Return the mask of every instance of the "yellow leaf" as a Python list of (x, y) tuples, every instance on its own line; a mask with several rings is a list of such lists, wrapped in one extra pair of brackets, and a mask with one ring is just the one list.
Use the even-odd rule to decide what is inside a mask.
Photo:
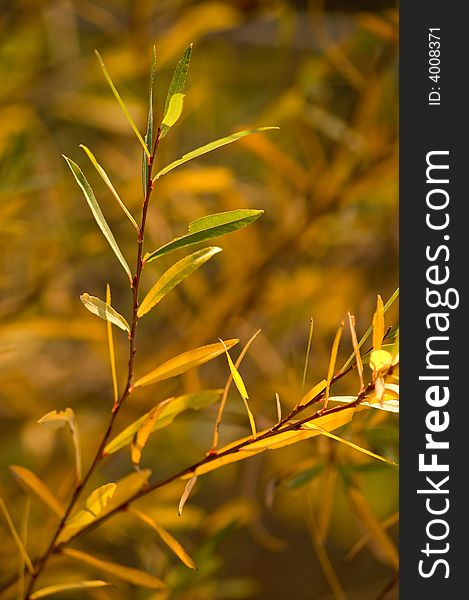
[(192, 569), (196, 569), (195, 563), (178, 541), (168, 532), (162, 527), (155, 522), (152, 518), (138, 510), (131, 508), (129, 512), (151, 527), (160, 537), (163, 541), (185, 565)]
[[(179, 414), (187, 410), (199, 410), (218, 401), (222, 393), (220, 389), (207, 390), (203, 390), (168, 399), (157, 405), (157, 407), (164, 403), (163, 409), (159, 415), (153, 427), (153, 431), (169, 426)], [(132, 423), (109, 442), (105, 449), (105, 454), (110, 454), (115, 452), (121, 448), (132, 442), (135, 434), (149, 415), (151, 410)]]
[(388, 351), (384, 350), (375, 350), (371, 353), (370, 360), (370, 366), (374, 373), (378, 374), (384, 370), (386, 370), (391, 366), (392, 360), (392, 355)]
[[(181, 354), (167, 361), (146, 375), (135, 382), (134, 387), (149, 385), (170, 378), (174, 377), (202, 364), (214, 359), (226, 351), (222, 343), (215, 343), (194, 349)], [(224, 342), (227, 348), (231, 348), (240, 341), (237, 339), (231, 339)]]
[[(109, 350), (111, 370), (113, 389), (114, 407), (117, 407), (119, 399), (116, 365), (114, 345), (112, 329), (112, 325), (110, 321), (106, 321), (107, 330), (108, 346)], [(111, 303), (111, 290), (109, 284), (107, 284), (106, 289), (106, 303), (110, 305)]]
[(248, 416), (250, 424), (253, 437), (256, 438), (256, 426), (253, 414), (249, 406), (248, 401), (249, 397), (243, 380), (232, 360), (227, 348), (224, 342), (221, 339), (220, 341), (224, 346), (229, 366), (232, 377), (244, 403)]
[(308, 403), (315, 398), (326, 388), (328, 380), (324, 379), (317, 384), (306, 393), (301, 400), (298, 406), (302, 406)]
[(326, 409), (328, 404), (329, 394), (331, 382), (333, 377), (337, 358), (338, 351), (343, 329), (345, 323), (342, 321), (339, 327), (335, 336), (332, 348), (329, 365), (325, 395), (323, 409)]
[(305, 428), (318, 430), (322, 434), (346, 445), (353, 449), (384, 462), (391, 464), (395, 466), (399, 466), (396, 462), (376, 454), (368, 450), (334, 434), (325, 430), (312, 422), (304, 425)]
[(62, 517), (64, 513), (64, 509), (60, 502), (52, 493), (46, 485), (31, 471), (23, 467), (16, 465), (10, 465), (9, 470), (18, 482), (27, 492), (31, 492), (37, 496), (41, 501), (60, 517)]
[(399, 564), (399, 556), (395, 545), (390, 537), (384, 529), (382, 525), (376, 517), (362, 493), (355, 487), (349, 487), (348, 493), (354, 509), (360, 520), (369, 531), (373, 539), (377, 542), (390, 563), (397, 571)]
[(6, 506), (2, 498), (0, 496), (0, 508), (1, 508), (8, 526), (17, 546), (21, 556), (31, 575), (33, 575), (35, 571), (32, 563), (29, 557), (22, 541), (20, 537), (17, 532)]
[(54, 410), (41, 417), (37, 422), (52, 430), (57, 430), (63, 427), (67, 424), (71, 431), (75, 454), (76, 472), (78, 482), (81, 482), (82, 476), (82, 461), (80, 437), (74, 411), (70, 408), (66, 408), (65, 410), (61, 411)]
[[(182, 479), (188, 479), (194, 474), (198, 476), (217, 469), (228, 464), (242, 460), (251, 457), (267, 450), (274, 450), (309, 439), (321, 434), (319, 430), (305, 429), (284, 431), (268, 437), (264, 439), (259, 439), (266, 433), (271, 430), (268, 429), (258, 433), (258, 439), (250, 442), (238, 450), (231, 452), (230, 451), (241, 443), (249, 442), (252, 438), (249, 436), (235, 441), (220, 449), (218, 453), (198, 467), (193, 473), (182, 476)], [(321, 425), (324, 430), (328, 431), (339, 428), (349, 422), (355, 413), (363, 409), (359, 406), (344, 409), (344, 410), (328, 414), (317, 417), (314, 421)]]
[(186, 485), (180, 500), (178, 508), (178, 515), (181, 516), (186, 502), (192, 490), (196, 483), (198, 476), (194, 473), (190, 478), (190, 479)]
[(99, 487), (90, 494), (85, 503), (85, 509), (80, 510), (72, 517), (68, 519), (57, 541), (57, 544), (64, 543), (85, 527), (94, 521), (105, 509), (113, 495), (117, 487), (115, 483), (110, 483)]
[(114, 563), (95, 557), (87, 553), (77, 550), (69, 548), (64, 548), (60, 553), (95, 568), (99, 571), (112, 575), (131, 584), (152, 589), (162, 589), (166, 587), (165, 583), (159, 579), (143, 571)]
[(364, 390), (363, 371), (363, 364), (358, 343), (355, 325), (355, 316), (348, 312), (350, 330), (351, 334), (353, 349), (354, 347), (356, 365), (360, 383), (360, 387), (359, 394)]
[(155, 407), (147, 414), (142, 424), (135, 435), (131, 445), (131, 458), (134, 465), (139, 465), (143, 449), (147, 442), (156, 422), (164, 409), (172, 399), (168, 399)]
[(382, 299), (380, 295), (377, 296), (377, 307), (373, 319), (373, 351), (379, 351), (383, 342), (385, 325), (384, 320), (384, 308)]
[(75, 583), (62, 584), (52, 585), (37, 591), (29, 596), (29, 600), (36, 600), (62, 592), (71, 591), (81, 589), (87, 589), (103, 587), (107, 587), (111, 585), (110, 583), (100, 580), (91, 580), (87, 581), (83, 581)]

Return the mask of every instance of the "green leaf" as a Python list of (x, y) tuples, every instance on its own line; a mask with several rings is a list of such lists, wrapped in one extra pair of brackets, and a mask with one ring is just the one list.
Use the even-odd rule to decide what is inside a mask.
[[(147, 128), (144, 141), (150, 153), (152, 152), (153, 146), (154, 115), (153, 114), (153, 92), (156, 69), (156, 47), (153, 45), (152, 54), (152, 60), (149, 87), (149, 97), (148, 101), (149, 107), (147, 121)], [(148, 189), (148, 181), (151, 176), (149, 173), (148, 154), (144, 151), (142, 158), (142, 185), (144, 197), (146, 197)]]
[(99, 61), (104, 75), (106, 80), (122, 110), (130, 125), (136, 135), (144, 150), (146, 154), (150, 157), (150, 153), (139, 131), (126, 106), (119, 94), (98, 51), (94, 50)]
[(145, 262), (150, 262), (159, 257), (171, 252), (200, 242), (209, 240), (240, 229), (254, 222), (262, 215), (264, 211), (252, 209), (239, 209), (210, 215), (196, 220), (189, 224), (188, 230), (188, 234), (181, 236), (162, 246), (155, 251), (145, 257)]
[(64, 513), (64, 509), (60, 502), (43, 482), (31, 471), (21, 466), (16, 465), (12, 465), (8, 468), (19, 484), (27, 493), (31, 492), (55, 513), (60, 517), (62, 517)]
[(139, 232), (139, 228), (135, 220), (121, 199), (114, 187), (110, 179), (102, 166), (98, 162), (94, 155), (88, 147), (80, 143), (80, 147), (84, 150), (91, 162), (102, 179), (132, 224), (138, 233)]
[(164, 296), (216, 254), (223, 250), (218, 247), (209, 247), (204, 249), (197, 251), (179, 261), (166, 271), (150, 290), (139, 307), (137, 315), (141, 317), (151, 310), (155, 305), (159, 303)]
[(95, 557), (87, 553), (77, 550), (69, 548), (65, 548), (60, 552), (66, 556), (88, 565), (99, 571), (112, 575), (128, 583), (139, 586), (145, 587), (151, 589), (162, 589), (166, 587), (165, 583), (159, 579), (147, 573), (137, 569), (118, 564)]
[(54, 430), (58, 430), (66, 425), (69, 427), (72, 437), (73, 445), (74, 445), (76, 469), (77, 481), (81, 483), (82, 475), (82, 461), (80, 437), (74, 411), (70, 408), (66, 408), (65, 410), (61, 411), (52, 410), (38, 420), (37, 423), (41, 424), (47, 428)]
[(168, 109), (161, 124), (161, 131), (160, 138), (164, 137), (172, 126), (178, 121), (182, 113), (184, 100), (185, 95), (181, 93), (175, 93), (171, 98), (169, 104)]
[(103, 234), (107, 240), (119, 261), (128, 275), (130, 282), (132, 282), (132, 276), (130, 268), (122, 254), (114, 237), (107, 223), (96, 199), (91, 187), (80, 168), (76, 163), (64, 155), (63, 156), (82, 191), (96, 221)]
[[(216, 402), (220, 399), (222, 392), (221, 388), (212, 390), (204, 390), (169, 399), (158, 404), (157, 407), (164, 405), (164, 409), (159, 413), (158, 418), (154, 423), (152, 428), (152, 432), (169, 426), (178, 415), (187, 410), (199, 410)], [(133, 438), (135, 434), (150, 415), (151, 411), (149, 411), (130, 425), (109, 442), (105, 448), (104, 454), (111, 454), (132, 442)]]
[(111, 585), (110, 583), (100, 580), (90, 580), (74, 583), (60, 584), (52, 585), (37, 591), (29, 596), (29, 600), (36, 600), (62, 592), (71, 591), (81, 589), (89, 589), (94, 588), (107, 587)]
[(274, 129), (280, 129), (277, 127), (263, 127), (255, 129), (241, 131), (209, 143), (184, 155), (179, 159), (171, 163), (158, 172), (153, 179), (153, 182), (177, 167), (189, 161), (226, 145), (234, 142), (248, 135)]
[[(161, 126), (161, 132), (160, 137), (163, 138), (167, 133), (170, 127), (176, 122), (180, 115), (182, 110), (182, 99), (174, 101), (174, 98), (177, 94), (179, 97), (183, 96), (182, 92), (184, 91), (192, 52), (193, 44), (191, 43), (185, 50), (176, 68), (170, 85), (168, 91), (165, 103), (164, 112), (164, 117)], [(172, 124), (171, 121), (177, 113), (179, 106), (175, 106), (180, 103), (180, 109), (175, 121)]]
[[(167, 361), (146, 375), (135, 382), (134, 387), (149, 385), (170, 378), (174, 377), (202, 364), (214, 359), (225, 352), (225, 347), (221, 342), (199, 347), (181, 354)], [(237, 339), (231, 339), (224, 342), (228, 350), (240, 341)]]
[(83, 293), (80, 297), (80, 299), (86, 308), (92, 313), (98, 316), (102, 319), (112, 323), (124, 331), (130, 332), (130, 327), (125, 318), (116, 311), (112, 306), (100, 299), (94, 296), (91, 296), (87, 293)]

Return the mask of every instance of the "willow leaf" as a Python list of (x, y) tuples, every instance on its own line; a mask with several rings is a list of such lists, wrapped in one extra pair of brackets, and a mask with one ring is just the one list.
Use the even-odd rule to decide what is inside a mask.
[(21, 466), (16, 465), (12, 465), (8, 468), (19, 484), (26, 492), (31, 493), (31, 492), (53, 511), (57, 516), (62, 517), (64, 513), (64, 508), (56, 497), (42, 481), (31, 471)]
[(145, 262), (150, 262), (159, 257), (176, 250), (198, 243), (212, 239), (240, 229), (254, 222), (262, 215), (264, 211), (252, 209), (240, 209), (221, 213), (213, 214), (196, 220), (189, 224), (188, 233), (180, 237), (174, 239), (151, 253), (146, 255)]
[[(252, 441), (250, 436), (239, 439), (218, 450), (218, 456), (215, 456), (195, 469), (195, 471), (181, 477), (181, 479), (188, 479), (195, 475), (199, 476), (217, 469), (223, 466), (246, 459), (268, 450), (274, 450), (306, 440), (322, 434), (317, 430), (310, 430), (302, 429), (300, 430), (290, 430), (277, 433), (263, 439), (259, 439), (271, 430), (265, 430), (259, 433), (256, 440)], [(311, 420), (327, 431), (332, 431), (350, 422), (356, 412), (363, 410), (360, 406), (356, 407), (345, 408), (341, 411), (322, 415)], [(236, 451), (235, 448), (241, 443), (246, 443), (246, 445)]]
[(137, 127), (126, 106), (118, 92), (112, 80), (101, 56), (96, 49), (95, 52), (106, 80), (122, 110), (126, 118), (147, 155), (150, 156), (150, 153)]
[(130, 328), (129, 325), (123, 316), (118, 313), (115, 309), (106, 302), (94, 296), (92, 296), (87, 293), (83, 293), (80, 297), (80, 299), (86, 308), (92, 313), (98, 316), (102, 319), (112, 323), (124, 331), (130, 332)]
[[(158, 404), (155, 408), (163, 407), (152, 427), (152, 432), (169, 426), (179, 414), (187, 410), (199, 410), (215, 403), (219, 400), (222, 394), (222, 389), (215, 389), (213, 390), (204, 390), (184, 395), (166, 400)], [(130, 425), (109, 442), (104, 450), (105, 454), (111, 454), (131, 443), (135, 434), (149, 416), (151, 411), (149, 411)]]
[(230, 371), (234, 382), (240, 394), (246, 409), (253, 437), (255, 438), (257, 434), (255, 421), (254, 416), (251, 410), (248, 402), (249, 398), (246, 387), (242, 378), (238, 370), (234, 364), (228, 351), (222, 340), (219, 341), (224, 345)]
[(193, 44), (191, 43), (185, 50), (177, 65), (171, 82), (168, 91), (165, 102), (164, 113), (164, 117), (160, 127), (160, 137), (162, 138), (166, 135), (170, 128), (178, 119), (182, 111), (183, 90), (184, 92), (192, 52)]
[(63, 592), (85, 589), (90, 589), (94, 588), (107, 587), (111, 586), (111, 584), (102, 580), (88, 580), (80, 582), (52, 585), (37, 591), (29, 596), (29, 600), (36, 600)]
[(75, 549), (65, 548), (60, 552), (64, 555), (94, 568), (99, 571), (112, 575), (128, 583), (139, 586), (145, 587), (151, 589), (162, 589), (166, 587), (165, 583), (159, 579), (143, 571), (98, 558), (87, 553)]
[(172, 401), (169, 399), (161, 403), (148, 412), (141, 425), (138, 429), (131, 443), (131, 458), (134, 466), (138, 466), (140, 463), (142, 452), (152, 432), (156, 422), (167, 404)]
[[(397, 288), (388, 300), (384, 307), (384, 315), (390, 309), (399, 296), (399, 288)], [(370, 326), (360, 340), (358, 347), (360, 349), (369, 337), (373, 330), (373, 326)], [(341, 369), (340, 372), (343, 372), (351, 365), (355, 355), (354, 351), (349, 357), (345, 364)]]
[(129, 512), (154, 530), (162, 540), (186, 566), (192, 569), (196, 569), (195, 563), (182, 546), (171, 534), (158, 524), (150, 517), (144, 513), (130, 507)]
[(169, 104), (168, 109), (165, 115), (161, 124), (161, 131), (160, 138), (164, 137), (172, 126), (178, 121), (182, 113), (185, 95), (181, 93), (175, 93), (171, 98)]
[[(148, 385), (174, 377), (187, 371), (192, 368), (196, 367), (210, 361), (224, 353), (225, 349), (223, 344), (219, 342), (214, 344), (205, 345), (183, 353), (167, 361), (146, 375), (135, 382), (134, 387), (138, 387)], [(240, 341), (237, 339), (231, 339), (224, 342), (228, 349), (232, 347)]]
[[(111, 373), (113, 389), (113, 407), (117, 407), (119, 400), (119, 396), (116, 364), (114, 344), (112, 328), (112, 325), (110, 321), (107, 321), (107, 334), (109, 355), (110, 359)], [(111, 305), (112, 298), (111, 297), (111, 290), (109, 284), (107, 284), (106, 289), (106, 304)]]
[(130, 268), (121, 252), (117, 243), (108, 225), (96, 199), (93, 191), (89, 183), (78, 165), (73, 161), (64, 155), (63, 155), (74, 177), (82, 191), (94, 217), (98, 225), (128, 276), (130, 281), (132, 281), (132, 274)]
[(80, 147), (84, 150), (91, 162), (102, 179), (118, 203), (121, 208), (136, 230), (139, 233), (139, 228), (135, 220), (121, 199), (119, 195), (113, 185), (109, 177), (102, 166), (98, 162), (94, 155), (88, 147), (80, 143)]
[[(152, 60), (149, 85), (149, 89), (147, 127), (144, 141), (147, 148), (150, 153), (152, 152), (153, 146), (154, 114), (153, 113), (153, 91), (156, 72), (156, 47), (153, 45), (152, 52)], [(148, 186), (148, 181), (150, 176), (149, 171), (148, 153), (144, 151), (142, 158), (142, 185), (144, 198), (147, 196)]]
[(216, 254), (223, 250), (218, 247), (208, 247), (183, 258), (167, 270), (150, 290), (139, 307), (138, 312), (138, 317), (141, 317), (151, 310), (154, 306), (160, 302), (164, 296)]
[(193, 474), (190, 478), (185, 487), (178, 506), (178, 515), (181, 516), (185, 505), (197, 481), (198, 475)]
[(21, 556), (30, 574), (33, 575), (35, 571), (32, 563), (28, 555), (20, 536), (17, 532), (13, 522), (8, 511), (4, 500), (0, 496), (0, 508), (3, 513), (8, 526), (17, 546)]
[(74, 411), (70, 408), (66, 408), (65, 410), (61, 411), (54, 410), (41, 417), (37, 422), (50, 429), (57, 430), (67, 425), (70, 430), (74, 447), (76, 468), (77, 481), (81, 483), (82, 475), (82, 458), (80, 437)]
[(184, 155), (179, 159), (171, 163), (158, 172), (153, 179), (153, 182), (177, 167), (189, 161), (226, 145), (234, 142), (248, 135), (254, 134), (273, 129), (280, 129), (277, 127), (263, 127), (255, 129), (244, 130), (214, 141), (196, 149)]

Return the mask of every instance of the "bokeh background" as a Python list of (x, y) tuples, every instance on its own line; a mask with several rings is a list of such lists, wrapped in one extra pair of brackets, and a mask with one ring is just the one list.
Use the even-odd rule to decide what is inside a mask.
[[(397, 10), (394, 2), (299, 1), (83, 0), (14, 0), (0, 3), (0, 489), (15, 522), (19, 524), (26, 497), (9, 475), (8, 464), (21, 464), (35, 471), (62, 498), (73, 484), (73, 449), (65, 432), (51, 433), (35, 423), (46, 412), (71, 406), (76, 412), (83, 441), (85, 463), (92, 457), (109, 416), (112, 394), (104, 323), (85, 311), (78, 297), (84, 291), (104, 298), (105, 283), (111, 283), (115, 308), (128, 316), (131, 303), (125, 277), (94, 221), (60, 154), (68, 155), (83, 167), (130, 265), (134, 263), (134, 233), (77, 144), (89, 145), (136, 216), (141, 206), (140, 161), (142, 151), (103, 78), (93, 50), (97, 47), (138, 125), (144, 130), (151, 46), (157, 44), (156, 110), (159, 116), (174, 67), (186, 44), (195, 42), (183, 116), (162, 144), (158, 164), (164, 165), (190, 149), (248, 126), (279, 125), (280, 130), (246, 139), (178, 169), (159, 181), (149, 216), (147, 250), (185, 232), (188, 222), (206, 214), (242, 207), (264, 209), (265, 215), (250, 227), (219, 241), (225, 251), (176, 289), (139, 328), (137, 372), (141, 374), (179, 352), (222, 338), (239, 337), (244, 343), (258, 328), (263, 328), (241, 369), (260, 426), (269, 426), (275, 422), (275, 392), (287, 411), (300, 397), (310, 316), (314, 318), (314, 333), (307, 382), (308, 388), (325, 376), (334, 332), (348, 309), (356, 315), (359, 336), (370, 324), (378, 292), (387, 300), (397, 286)], [(184, 484), (179, 482), (154, 494), (141, 505), (179, 538), (202, 567), (196, 574), (183, 568), (146, 532), (121, 516), (79, 541), (75, 547), (155, 573), (171, 582), (171, 598), (194, 600), (250, 598), (266, 600), (375, 599), (394, 578), (393, 551), (379, 536), (369, 536), (369, 514), (384, 524), (392, 544), (397, 540), (397, 471), (326, 439), (314, 440), (222, 469), (200, 479), (180, 519), (176, 507)], [(142, 461), (159, 478), (201, 458), (210, 446), (215, 407), (183, 416), (150, 440)], [(119, 419), (118, 430), (166, 397), (204, 387), (223, 387), (227, 374), (227, 362), (220, 359), (196, 371), (137, 393)], [(395, 414), (359, 415), (342, 434), (375, 451), (396, 459), (398, 423)], [(33, 557), (44, 547), (52, 527), (48, 512), (33, 501), (27, 547)], [(247, 434), (248, 426), (241, 400), (233, 388), (222, 428), (222, 442)], [(55, 559), (41, 583), (96, 577), (100, 574), (64, 559)], [(107, 462), (93, 480), (96, 486), (123, 476), (132, 469), (128, 451), (123, 451)], [(95, 599), (163, 599), (152, 591), (120, 585), (88, 594)], [(15, 546), (1, 519), (0, 574), (7, 575), (18, 567)], [(127, 344), (124, 336), (116, 338), (121, 386), (125, 373)], [(337, 386), (338, 393), (355, 394), (359, 384), (352, 374)], [(346, 334), (339, 357), (344, 362), (352, 348)], [(351, 485), (361, 493), (361, 511), (349, 496)], [(144, 287), (151, 285), (158, 269), (146, 269)], [(163, 258), (161, 266), (169, 267), (173, 255)], [(388, 324), (396, 323), (396, 310), (391, 310)], [(395, 586), (385, 598), (397, 598)]]

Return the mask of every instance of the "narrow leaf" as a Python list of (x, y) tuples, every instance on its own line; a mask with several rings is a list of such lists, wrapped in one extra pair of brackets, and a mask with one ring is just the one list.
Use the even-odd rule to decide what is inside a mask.
[[(152, 432), (169, 426), (173, 421), (177, 415), (187, 410), (198, 410), (215, 403), (219, 400), (223, 390), (214, 389), (216, 390), (204, 390), (184, 395), (166, 400), (158, 404), (155, 408), (163, 407), (152, 427)], [(130, 425), (109, 442), (105, 449), (105, 454), (111, 454), (132, 442), (134, 436), (151, 413), (151, 410)]]
[[(20, 528), (20, 538), (25, 548), (27, 547), (28, 531), (30, 513), (31, 503), (31, 497), (27, 496), (24, 507), (22, 517)], [(25, 593), (25, 573), (27, 568), (24, 560), (21, 555), (20, 560), (18, 576), (19, 576), (17, 590), (18, 600), (23, 600)]]
[(184, 91), (191, 57), (193, 44), (190, 44), (185, 50), (176, 68), (171, 82), (168, 91), (165, 103), (164, 112), (164, 117), (160, 127), (162, 139), (166, 135), (170, 128), (179, 118), (182, 111), (184, 94), (182, 92)]
[[(211, 451), (210, 449), (209, 454), (213, 453), (218, 445), (219, 439), (219, 432), (224, 410), (233, 378), (231, 371), (224, 388), (222, 399), (220, 403), (214, 428)], [(254, 341), (261, 332), (259, 328), (251, 337), (243, 348), (236, 361), (235, 366), (238, 368)]]
[(152, 309), (167, 294), (175, 287), (216, 254), (223, 250), (218, 247), (208, 247), (183, 258), (167, 270), (150, 290), (139, 307), (137, 315), (141, 317)]
[(326, 389), (327, 385), (327, 381), (328, 380), (324, 379), (310, 389), (302, 398), (298, 404), (297, 407), (305, 405), (314, 400)]
[(377, 306), (376, 311), (373, 318), (373, 350), (376, 351), (380, 350), (383, 341), (385, 324), (384, 321), (384, 309), (383, 302), (379, 294), (377, 297)]
[(337, 357), (339, 346), (344, 325), (344, 322), (342, 321), (337, 331), (333, 344), (330, 359), (327, 380), (325, 395), (324, 400), (323, 411), (327, 408), (329, 396), (330, 387), (331, 383), (334, 373)]
[(131, 584), (152, 589), (162, 589), (166, 587), (165, 583), (159, 579), (143, 571), (101, 559), (84, 552), (75, 549), (65, 548), (60, 552), (66, 556), (88, 565), (99, 571), (116, 577)]
[[(151, 154), (153, 147), (153, 133), (154, 127), (153, 104), (153, 91), (156, 72), (156, 47), (153, 45), (152, 52), (152, 60), (149, 85), (149, 89), (147, 127), (144, 141), (149, 153)], [(144, 152), (142, 158), (142, 185), (144, 198), (147, 196), (148, 188), (148, 182), (151, 177), (151, 173), (149, 173), (149, 163), (148, 161), (149, 157), (147, 152)]]
[(88, 580), (75, 583), (60, 584), (52, 585), (37, 591), (29, 596), (29, 600), (36, 600), (59, 593), (83, 589), (88, 589), (104, 587), (109, 587), (111, 584), (102, 580)]
[(155, 426), (155, 424), (165, 407), (171, 402), (170, 398), (155, 407), (147, 413), (141, 425), (135, 435), (131, 445), (131, 458), (134, 465), (139, 465), (141, 458), (142, 452)]
[[(365, 400), (360, 401), (360, 406), (367, 407), (394, 413), (399, 413), (399, 400), (392, 398), (387, 397), (386, 391), (388, 390), (386, 386), (384, 397), (382, 401), (372, 402)], [(341, 403), (348, 404), (356, 401), (356, 396), (333, 396), (335, 397), (330, 397), (330, 401), (333, 401)]]
[(274, 129), (280, 129), (277, 127), (263, 127), (261, 128), (241, 131), (215, 141), (209, 143), (184, 155), (179, 159), (171, 163), (158, 172), (152, 181), (155, 181), (177, 167), (193, 159), (203, 155), (221, 147), (236, 141), (248, 135)]
[(168, 110), (171, 99), (175, 94), (184, 92), (193, 46), (192, 42), (185, 50), (177, 65), (170, 85), (168, 91), (165, 103), (164, 112), (166, 114)]
[(180, 517), (183, 512), (184, 507), (197, 481), (198, 475), (194, 473), (189, 480), (186, 485), (180, 500), (178, 507), (178, 513)]
[[(113, 410), (118, 406), (119, 396), (116, 365), (114, 345), (112, 327), (111, 321), (108, 320), (106, 324), (107, 328), (107, 333), (108, 345), (110, 360), (111, 371), (113, 390)], [(106, 289), (106, 304), (111, 306), (111, 290), (109, 284), (107, 284)]]
[(121, 315), (111, 306), (109, 304), (94, 296), (91, 296), (87, 293), (83, 293), (80, 297), (80, 299), (84, 305), (88, 310), (102, 319), (112, 323), (124, 331), (130, 332), (130, 327), (125, 318)]
[(353, 449), (358, 451), (371, 457), (386, 463), (396, 466), (399, 466), (396, 462), (374, 453), (373, 452), (362, 447), (336, 435), (323, 429), (323, 428), (317, 425), (313, 421), (304, 425), (304, 428), (309, 429), (318, 430), (322, 434), (348, 446)]
[(304, 393), (304, 389), (305, 387), (308, 367), (311, 348), (312, 336), (313, 336), (314, 322), (312, 317), (310, 320), (310, 325), (308, 339), (307, 347), (304, 366), (302, 381), (302, 393)]
[(92, 492), (86, 501), (86, 509), (90, 512), (95, 516), (96, 516), (102, 512), (114, 494), (116, 487), (116, 483), (108, 483), (98, 488)]
[(6, 506), (4, 500), (0, 496), (0, 508), (1, 508), (8, 526), (26, 566), (31, 575), (35, 574), (34, 573), (34, 568), (32, 563), (28, 555), (21, 539), (17, 532)]
[(54, 410), (41, 417), (37, 422), (50, 429), (57, 430), (67, 425), (70, 430), (74, 447), (77, 480), (80, 484), (82, 477), (82, 458), (80, 437), (74, 411), (70, 408), (66, 408), (65, 410), (61, 411)]
[(130, 282), (132, 282), (132, 274), (130, 268), (121, 252), (117, 243), (109, 227), (101, 210), (91, 187), (80, 168), (77, 164), (67, 157), (63, 155), (74, 177), (82, 191), (94, 217), (99, 227), (104, 235), (119, 261), (128, 275)]
[[(321, 434), (318, 430), (308, 430), (304, 429), (283, 431), (262, 439), (262, 436), (272, 431), (268, 429), (258, 433), (257, 440), (251, 441), (251, 436), (245, 437), (227, 445), (219, 450), (216, 454), (197, 468), (193, 474), (199, 476), (217, 469), (223, 466), (251, 457), (268, 450), (274, 450), (306, 440)], [(363, 409), (359, 406), (345, 409), (339, 412), (321, 415), (312, 420), (329, 432), (344, 425), (350, 421), (356, 412)], [(232, 449), (245, 442), (250, 442), (233, 452)], [(181, 477), (183, 479), (187, 479), (192, 476), (188, 474)]]
[(352, 342), (355, 354), (355, 359), (357, 370), (359, 376), (360, 386), (359, 393), (360, 395), (365, 388), (363, 378), (363, 364), (361, 356), (356, 333), (355, 322), (355, 318), (349, 311), (348, 315), (349, 319), (349, 325), (351, 334)]
[[(226, 351), (222, 342), (208, 345), (199, 347), (181, 354), (167, 361), (146, 375), (135, 382), (134, 387), (149, 385), (176, 376), (216, 358)], [(224, 342), (228, 349), (232, 347), (240, 341), (237, 339), (231, 339)]]
[(42, 501), (47, 506), (60, 517), (62, 517), (64, 513), (64, 509), (59, 501), (42, 481), (31, 471), (23, 467), (16, 465), (10, 465), (9, 469), (13, 476), (24, 490), (28, 493), (32, 493)]
[[(392, 306), (399, 296), (399, 288), (397, 288), (387, 302), (384, 307), (384, 313), (386, 313), (391, 306)], [(370, 326), (360, 340), (358, 347), (361, 349), (363, 345), (367, 340), (372, 332), (372, 326)], [(344, 372), (348, 368), (352, 362), (355, 355), (354, 351), (349, 357), (345, 364), (341, 369), (340, 372)]]
[(91, 151), (86, 145), (80, 144), (80, 148), (84, 150), (91, 162), (106, 185), (136, 230), (139, 234), (139, 228), (135, 220), (121, 199), (114, 187), (110, 179), (107, 174), (103, 168), (97, 161), (95, 157)]
[(260, 217), (264, 211), (251, 209), (241, 209), (211, 215), (204, 217), (190, 223), (187, 234), (177, 238), (159, 248), (145, 257), (145, 262), (150, 262), (155, 259), (168, 253), (194, 244), (209, 240), (240, 229), (252, 223)]
[(113, 495), (116, 489), (116, 483), (110, 483), (102, 486), (93, 491), (87, 499), (85, 504), (85, 508), (76, 513), (73, 517), (69, 518), (57, 542), (66, 541), (67, 536), (74, 533), (93, 521), (97, 516), (103, 512)]
[(277, 416), (277, 423), (281, 423), (280, 422), (282, 419), (282, 412), (280, 400), (280, 397), (278, 393), (275, 393), (276, 402)]
[(129, 512), (153, 529), (159, 536), (162, 540), (186, 566), (192, 569), (196, 569), (195, 563), (182, 546), (169, 532), (155, 522), (152, 518), (138, 510), (131, 508), (130, 507)]
[(185, 95), (181, 93), (175, 93), (171, 98), (169, 104), (168, 109), (165, 115), (161, 124), (161, 133), (160, 137), (162, 138), (166, 135), (169, 130), (179, 119), (182, 113), (184, 100)]
[(369, 531), (374, 540), (377, 542), (393, 567), (397, 570), (399, 565), (399, 556), (395, 545), (390, 537), (371, 509), (366, 499), (360, 491), (355, 487), (349, 487), (348, 493), (353, 507), (357, 515)]
[(248, 403), (249, 397), (243, 380), (232, 360), (228, 350), (222, 340), (219, 341), (224, 345), (229, 367), (231, 373), (236, 386), (240, 394), (245, 406), (248, 416), (250, 424), (253, 437), (256, 438), (257, 433), (256, 430), (256, 426), (253, 413), (250, 408)]
[(101, 57), (98, 51), (95, 50), (96, 55), (100, 63), (100, 65), (106, 80), (113, 93), (123, 112), (126, 118), (147, 155), (150, 156), (150, 153), (139, 131), (126, 106), (119, 94), (113, 82)]

